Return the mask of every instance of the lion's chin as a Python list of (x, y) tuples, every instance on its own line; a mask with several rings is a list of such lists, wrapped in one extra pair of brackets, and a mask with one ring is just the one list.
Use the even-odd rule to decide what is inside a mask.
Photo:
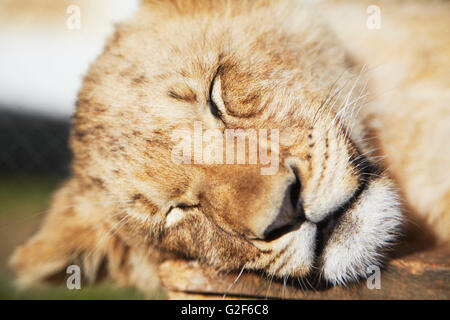
[(348, 282), (364, 278), (371, 272), (371, 267), (380, 265), (386, 252), (398, 237), (403, 218), (401, 212), (399, 199), (391, 181), (385, 177), (372, 178), (366, 188), (352, 207), (347, 210), (339, 220), (330, 237), (325, 244), (321, 257), (321, 268), (324, 278), (334, 284), (344, 285)]

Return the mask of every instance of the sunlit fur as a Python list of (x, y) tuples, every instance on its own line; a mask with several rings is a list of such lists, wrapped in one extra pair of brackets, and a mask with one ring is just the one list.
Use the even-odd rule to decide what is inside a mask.
[[(257, 270), (274, 277), (301, 277), (316, 273), (329, 282), (343, 284), (366, 276), (367, 266), (381, 264), (387, 248), (398, 239), (402, 218), (399, 192), (413, 192), (406, 175), (398, 171), (399, 189), (384, 166), (399, 162), (414, 163), (417, 159), (405, 159), (409, 145), (389, 151), (386, 163), (379, 161), (384, 149), (389, 149), (389, 137), (378, 133), (384, 130), (376, 112), (385, 110), (377, 105), (378, 93), (372, 90), (370, 61), (359, 60), (357, 52), (348, 52), (349, 45), (331, 32), (316, 14), (327, 10), (309, 10), (297, 1), (173, 1), (146, 1), (135, 18), (119, 26), (85, 78), (73, 123), (71, 146), (74, 153), (73, 175), (55, 195), (53, 203), (39, 232), (15, 252), (12, 262), (21, 284), (25, 285), (47, 278), (73, 262), (82, 264), (87, 279), (95, 279), (100, 269), (120, 284), (136, 286), (149, 293), (159, 283), (154, 277), (156, 264), (167, 257), (179, 256), (195, 259), (222, 270)], [(205, 128), (280, 129), (279, 171), (272, 175), (260, 175), (261, 165), (235, 165), (175, 164), (170, 157), (175, 143), (170, 135), (177, 129), (193, 129), (194, 121), (201, 121)], [(288, 188), (296, 179), (296, 173), (301, 183), (300, 195), (306, 219), (296, 228), (271, 241), (264, 240), (264, 230), (275, 221)], [(322, 248), (317, 240), (321, 221), (338, 210), (342, 211), (332, 234)], [(215, 118), (209, 107), (209, 93), (214, 76), (219, 80), (220, 102), (226, 107), (221, 120)], [(449, 187), (436, 192), (436, 200), (443, 209), (435, 215), (448, 224)], [(398, 110), (406, 119), (408, 104), (396, 100)], [(390, 131), (407, 120), (397, 119)], [(441, 173), (448, 176), (448, 166)]]

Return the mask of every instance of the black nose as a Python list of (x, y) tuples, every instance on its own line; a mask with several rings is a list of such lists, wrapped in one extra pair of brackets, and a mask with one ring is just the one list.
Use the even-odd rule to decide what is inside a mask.
[(287, 188), (280, 211), (275, 219), (267, 228), (264, 232), (264, 240), (269, 241), (275, 240), (285, 234), (294, 230), (300, 226), (303, 221), (305, 221), (305, 216), (300, 195), (301, 189), (301, 183), (295, 170), (296, 181)]

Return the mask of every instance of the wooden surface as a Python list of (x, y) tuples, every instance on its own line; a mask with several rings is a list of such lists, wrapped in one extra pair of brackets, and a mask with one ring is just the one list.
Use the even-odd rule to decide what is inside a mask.
[(297, 280), (288, 280), (285, 285), (282, 281), (271, 281), (260, 275), (244, 271), (239, 278), (237, 273), (225, 274), (208, 267), (204, 267), (193, 261), (173, 260), (164, 262), (158, 270), (163, 284), (169, 291), (169, 299), (221, 299), (225, 297), (229, 299), (250, 298), (321, 299), (450, 299), (450, 249), (442, 249), (411, 254), (403, 257), (392, 259), (381, 272), (380, 289), (369, 289), (365, 280), (345, 288), (337, 287), (318, 289), (306, 289), (307, 285)]

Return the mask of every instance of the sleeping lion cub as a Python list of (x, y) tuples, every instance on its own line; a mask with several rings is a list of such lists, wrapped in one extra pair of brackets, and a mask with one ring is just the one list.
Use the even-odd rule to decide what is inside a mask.
[[(344, 284), (364, 277), (368, 266), (382, 264), (388, 250), (406, 233), (407, 244), (445, 244), (449, 241), (450, 215), (450, 99), (448, 2), (430, 1), (353, 1), (323, 2), (305, 5), (293, 0), (266, 1), (144, 0), (138, 13), (130, 22), (120, 24), (85, 78), (74, 117), (70, 144), (74, 154), (72, 175), (58, 191), (40, 230), (14, 253), (11, 262), (23, 286), (53, 277), (71, 264), (79, 264), (86, 279), (93, 282), (102, 273), (122, 285), (132, 285), (148, 292), (158, 284), (154, 274), (158, 263), (169, 257), (191, 258), (221, 270), (256, 270), (275, 277), (305, 277), (316, 273), (331, 284)], [(379, 9), (378, 23), (368, 24), (378, 10), (367, 12), (370, 4)]]

